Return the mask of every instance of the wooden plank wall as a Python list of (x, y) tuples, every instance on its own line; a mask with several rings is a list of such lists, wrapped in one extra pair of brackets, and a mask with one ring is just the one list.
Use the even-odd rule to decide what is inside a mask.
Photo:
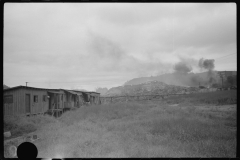
[(99, 104), (100, 98), (100, 94), (92, 93), (90, 95), (90, 102), (93, 104)]
[(9, 103), (11, 104), (4, 104), (4, 115), (13, 115), (13, 110), (14, 108), (13, 103)]
[[(4, 91), (4, 96), (8, 95), (12, 95), (13, 97), (13, 103), (9, 105), (4, 105), (5, 108), (3, 108), (7, 111), (6, 114), (11, 115), (15, 115), (19, 114), (20, 115), (25, 114), (25, 100), (24, 91), (23, 89), (19, 89), (17, 90), (12, 90), (5, 92)], [(11, 108), (8, 108), (9, 107)]]
[[(48, 96), (47, 91), (43, 90), (26, 89), (23, 90), (25, 90), (24, 99), (25, 101), (25, 96), (26, 94), (30, 94), (30, 102), (31, 114), (34, 114), (46, 112), (48, 110), (49, 100), (47, 97), (46, 102), (43, 102), (43, 95), (44, 95)], [(37, 95), (38, 97), (38, 102), (34, 102), (34, 95)]]
[[(12, 95), (13, 97), (13, 103), (9, 105), (5, 104), (4, 107), (4, 111), (6, 114), (7, 115), (21, 115), (26, 114), (25, 97), (26, 94), (30, 94), (30, 102), (31, 114), (42, 113), (47, 111), (48, 110), (49, 100), (47, 97), (46, 102), (43, 102), (43, 95), (47, 95), (47, 91), (41, 90), (29, 89), (19, 88), (21, 89), (6, 91), (8, 92), (4, 92), (4, 96), (7, 95)], [(33, 99), (34, 95), (37, 95), (38, 97), (38, 101), (36, 104)]]
[(80, 106), (82, 106), (84, 101), (83, 95), (80, 95), (79, 98), (79, 102)]
[(65, 108), (73, 108), (75, 106), (74, 97), (76, 95), (73, 95), (67, 92), (65, 92), (63, 101), (64, 107)]

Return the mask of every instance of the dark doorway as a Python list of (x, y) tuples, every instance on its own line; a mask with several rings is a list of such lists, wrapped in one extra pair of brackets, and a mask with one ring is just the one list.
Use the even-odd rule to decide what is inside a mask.
[(26, 109), (26, 113), (30, 113), (31, 112), (30, 107), (30, 94), (26, 94), (25, 99), (25, 103), (26, 107), (25, 105)]
[(49, 99), (49, 108), (47, 109), (51, 109), (52, 107), (52, 101), (51, 103), (52, 99), (52, 94), (48, 93)]

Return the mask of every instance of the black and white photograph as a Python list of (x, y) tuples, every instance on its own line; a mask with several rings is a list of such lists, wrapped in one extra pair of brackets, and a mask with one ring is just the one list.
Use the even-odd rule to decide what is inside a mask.
[(237, 154), (237, 4), (232, 2), (210, 3), (198, 3), (122, 2), (108, 3), (52, 2), (27, 3), (5, 2), (3, 9), (3, 117), (4, 158), (19, 158), (18, 147), (25, 142), (29, 142), (37, 147), (37, 158), (51, 159), (56, 158), (159, 158), (235, 158)]

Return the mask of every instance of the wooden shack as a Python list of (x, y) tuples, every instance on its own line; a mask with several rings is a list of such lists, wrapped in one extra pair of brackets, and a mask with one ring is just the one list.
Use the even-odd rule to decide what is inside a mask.
[(88, 93), (90, 96), (90, 104), (100, 104), (100, 93), (94, 92), (88, 92)]
[(62, 90), (65, 92), (63, 100), (64, 100), (64, 108), (72, 108), (76, 107), (79, 108), (83, 103), (83, 99), (82, 94), (81, 92), (77, 92), (70, 90)]
[(63, 113), (64, 109), (64, 99), (63, 101), (64, 92), (60, 90), (56, 89), (46, 89), (48, 94), (49, 99), (49, 103), (47, 113), (54, 116), (58, 117)]
[(46, 112), (49, 108), (49, 101), (47, 89), (38, 88), (22, 86), (19, 86), (10, 88), (3, 90), (4, 94), (3, 99), (4, 97), (4, 105), (3, 109), (4, 111), (4, 115), (22, 115), (37, 114)]
[(49, 109), (60, 109), (64, 108), (64, 102), (63, 100), (64, 92), (60, 90), (47, 89), (47, 91), (49, 98)]
[(75, 90), (71, 90), (74, 92), (82, 94), (81, 95), (81, 99), (82, 103), (90, 102), (90, 93), (83, 91)]
[(61, 89), (48, 89), (31, 87), (23, 86), (11, 87), (13, 88), (4, 89), (4, 105), (3, 109), (4, 111), (4, 115), (24, 115), (39, 114), (49, 112), (53, 114), (64, 111), (64, 109), (70, 109), (82, 106), (86, 102), (90, 102), (90, 104), (99, 104), (100, 98), (100, 93), (94, 92), (87, 92), (71, 90)]
[(92, 104), (100, 104), (100, 93), (94, 92), (80, 91), (76, 90), (72, 90), (72, 91), (77, 92), (82, 94), (82, 96), (81, 96), (84, 103), (87, 103), (85, 102)]

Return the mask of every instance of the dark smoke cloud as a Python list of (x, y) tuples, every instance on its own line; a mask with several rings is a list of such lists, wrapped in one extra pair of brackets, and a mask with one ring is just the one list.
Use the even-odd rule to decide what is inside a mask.
[(199, 64), (198, 64), (201, 69), (209, 70), (208, 71), (207, 75), (208, 79), (208, 84), (210, 85), (217, 82), (218, 80), (217, 81), (217, 76), (216, 72), (213, 71), (214, 67), (215, 67), (214, 62), (216, 60), (212, 59), (205, 59), (201, 58), (199, 61)]
[(199, 64), (198, 64), (201, 69), (212, 70), (213, 70), (215, 66), (214, 63), (215, 60), (213, 59), (205, 59), (201, 58), (199, 61)]
[(191, 71), (192, 69), (192, 67), (183, 62), (178, 62), (180, 63), (175, 64), (174, 69), (176, 72), (183, 73), (187, 73)]

